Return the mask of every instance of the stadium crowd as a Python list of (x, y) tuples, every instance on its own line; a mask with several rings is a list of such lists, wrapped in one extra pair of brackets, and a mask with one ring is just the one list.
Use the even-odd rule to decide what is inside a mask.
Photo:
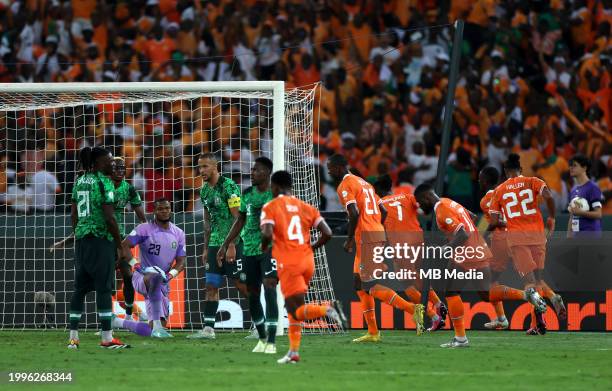
[[(444, 101), (447, 92), (453, 22), (459, 18), (466, 21), (452, 127), (452, 151), (447, 168), (447, 195), (475, 211), (478, 204), (477, 171), (487, 164), (499, 168), (512, 150), (520, 154), (525, 175), (536, 175), (545, 180), (554, 194), (559, 211), (565, 211), (571, 186), (567, 160), (577, 152), (585, 153), (593, 162), (592, 176), (607, 197), (602, 212), (612, 214), (612, 83), (612, 0), (449, 0), (342, 0), (292, 1), (86, 0), (0, 0), (0, 82), (49, 82), (285, 80), (288, 87), (306, 86), (321, 81), (319, 123), (315, 136), (321, 164), (335, 151), (347, 156), (352, 167), (368, 180), (387, 173), (394, 179), (395, 191), (407, 191), (436, 177)], [(0, 192), (3, 201), (19, 212), (54, 209), (48, 199), (59, 193), (56, 205), (66, 205), (76, 170), (75, 150), (101, 140), (127, 159), (129, 178), (153, 199), (162, 195), (180, 202), (179, 210), (195, 210), (199, 182), (193, 157), (203, 150), (223, 150), (229, 160), (258, 154), (270, 137), (266, 128), (254, 133), (251, 127), (234, 127), (190, 117), (191, 123), (211, 124), (219, 134), (212, 134), (208, 126), (182, 126), (172, 117), (182, 108), (162, 107), (170, 121), (153, 116), (161, 107), (122, 108), (116, 116), (91, 107), (92, 113), (60, 111), (52, 120), (35, 114), (29, 117), (14, 113), (0, 116), (1, 148)], [(219, 105), (203, 100), (197, 104), (211, 111), (206, 118), (229, 118), (218, 113), (243, 115), (241, 106)], [(334, 191), (321, 169), (322, 210), (340, 210)], [(231, 136), (239, 135), (248, 142), (229, 142)], [(149, 135), (150, 145), (133, 141)], [(10, 128), (28, 136), (10, 137)], [(44, 194), (44, 200), (33, 201), (34, 194)]]

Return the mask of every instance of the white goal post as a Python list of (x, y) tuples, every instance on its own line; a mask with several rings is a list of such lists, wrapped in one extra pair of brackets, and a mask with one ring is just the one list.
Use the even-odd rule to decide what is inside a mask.
[[(66, 212), (69, 205), (69, 193), (77, 173), (76, 154), (82, 146), (102, 145), (126, 159), (129, 180), (142, 195), (147, 206), (153, 194), (169, 194), (174, 199), (176, 224), (186, 231), (188, 238), (188, 266), (182, 279), (173, 282), (171, 327), (188, 329), (201, 328), (204, 296), (203, 267), (199, 258), (201, 251), (202, 213), (198, 198), (200, 182), (195, 165), (199, 152), (212, 152), (220, 156), (222, 174), (231, 177), (244, 189), (250, 184), (249, 169), (256, 157), (263, 155), (272, 158), (274, 170), (285, 169), (293, 173), (296, 196), (318, 207), (318, 172), (312, 136), (318, 124), (318, 84), (309, 88), (285, 90), (283, 81), (252, 81), (244, 82), (108, 83), (50, 83), (0, 84), (0, 132), (3, 139), (0, 162), (6, 169), (6, 187), (0, 190), (0, 240), (3, 244), (0, 261), (0, 329), (63, 328), (67, 323), (66, 315), (74, 274), (72, 246), (52, 253), (47, 250), (49, 245), (69, 235), (71, 229)], [(232, 286), (222, 288), (217, 327), (229, 329), (249, 328), (250, 322), (245, 300)], [(335, 299), (324, 250), (316, 252), (316, 268), (308, 297), (308, 302), (328, 302)], [(92, 328), (98, 327), (92, 293), (88, 296), (82, 324)], [(338, 326), (319, 321), (306, 324), (305, 331), (325, 333), (339, 330)], [(134, 214), (127, 208), (124, 215), (127, 233), (135, 224)], [(122, 310), (118, 299), (114, 308), (119, 314)]]

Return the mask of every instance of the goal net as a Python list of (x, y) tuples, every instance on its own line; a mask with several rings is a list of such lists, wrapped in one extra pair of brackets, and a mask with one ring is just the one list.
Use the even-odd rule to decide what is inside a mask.
[[(169, 328), (196, 329), (203, 327), (204, 289), (204, 267), (201, 261), (202, 247), (203, 211), (199, 196), (202, 181), (197, 170), (198, 154), (211, 151), (219, 156), (222, 175), (232, 178), (243, 190), (250, 186), (250, 168), (258, 156), (267, 156), (274, 161), (274, 170), (285, 168), (293, 174), (296, 196), (318, 207), (318, 169), (313, 148), (313, 132), (318, 123), (316, 88), (284, 90), (284, 82), (196, 82), (191, 83), (111, 83), (9, 84), (0, 85), (0, 165), (0, 204), (2, 208), (0, 215), (0, 327), (4, 329), (27, 328), (63, 328), (67, 326), (67, 315), (74, 277), (73, 245), (51, 252), (48, 247), (72, 233), (70, 222), (70, 195), (78, 173), (77, 158), (79, 149), (85, 146), (103, 146), (125, 159), (127, 170), (126, 178), (140, 193), (147, 213), (152, 213), (152, 201), (162, 196), (173, 200), (174, 221), (187, 235), (187, 265), (185, 273), (171, 281), (171, 309)], [(222, 288), (216, 327), (223, 329), (245, 329), (251, 326), (245, 298), (231, 285)], [(316, 269), (307, 298), (308, 302), (328, 302), (335, 298), (323, 249), (316, 253)], [(81, 327), (98, 328), (93, 291), (87, 298)], [(338, 326), (319, 321), (305, 324), (305, 332), (332, 332), (339, 330)], [(135, 216), (128, 206), (123, 214), (126, 233), (136, 225)], [(143, 298), (137, 294), (135, 302), (140, 319), (147, 319)], [(121, 299), (115, 298), (114, 312), (122, 315)]]

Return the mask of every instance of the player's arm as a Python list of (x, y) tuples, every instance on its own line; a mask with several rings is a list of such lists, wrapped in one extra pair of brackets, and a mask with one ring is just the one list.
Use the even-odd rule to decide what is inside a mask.
[(273, 238), (273, 228), (274, 228), (273, 224), (269, 223), (265, 223), (260, 226), (261, 231), (262, 247), (262, 251), (264, 252), (268, 252)]
[(175, 261), (173, 266), (166, 275), (167, 281), (175, 277), (185, 269), (186, 251), (186, 244), (185, 235), (182, 230), (178, 242), (178, 247), (177, 252), (175, 256)]
[(108, 228), (108, 229), (112, 236), (117, 247), (120, 248), (122, 242), (120, 234), (118, 225), (114, 215), (114, 206), (111, 204), (103, 204), (103, 209), (104, 219)]
[[(235, 241), (233, 240), (228, 243), (227, 248), (225, 255), (225, 260), (229, 263), (233, 263), (236, 257), (236, 252)], [(237, 222), (240, 217), (239, 206), (229, 207), (229, 210), (234, 219), (232, 224), (232, 228)], [(217, 255), (217, 261), (220, 266), (222, 264), (220, 263), (223, 259), (223, 257), (219, 258)], [(238, 202), (240, 200), (238, 197)], [(231, 202), (231, 198), (230, 200), (229, 202)]]
[(355, 203), (351, 203), (347, 205), (348, 221), (347, 239), (344, 244), (344, 250), (348, 252), (353, 252), (355, 245), (355, 233), (359, 217), (359, 211), (358, 211)]
[(141, 198), (135, 188), (131, 184), (129, 188), (130, 196), (130, 203), (140, 223), (146, 223), (146, 217)]
[(64, 247), (70, 244), (74, 241), (75, 237), (74, 231), (78, 222), (77, 204), (73, 201), (71, 204), (71, 221), (73, 232), (69, 236), (64, 239), (54, 243), (49, 247), (49, 250), (52, 254), (56, 250)]
[(550, 190), (546, 185), (542, 189), (541, 194), (545, 201), (548, 213), (548, 216), (546, 222), (546, 226), (549, 231), (548, 235), (551, 235), (555, 228), (555, 205), (553, 196)]
[(203, 222), (203, 251), (201, 259), (202, 259), (204, 265), (206, 265), (208, 252), (209, 242), (211, 230), (210, 217), (208, 210), (204, 207)]
[(460, 246), (462, 246), (469, 238), (469, 237), (467, 233), (463, 227), (461, 227), (454, 233), (453, 237), (447, 245), (454, 248)]
[(570, 203), (568, 210), (573, 216), (582, 217), (595, 220), (602, 218), (602, 202), (603, 196), (598, 187), (597, 190), (591, 195), (587, 201), (589, 205), (593, 210), (583, 211), (577, 208), (572, 207)]
[(316, 227), (320, 233), (319, 237), (312, 245), (312, 249), (315, 250), (321, 247), (331, 239), (332, 235), (332, 231), (323, 218), (322, 217)]
[(230, 263), (234, 261), (234, 259), (226, 258), (226, 253), (228, 249), (229, 244), (234, 242), (240, 233), (246, 222), (246, 212), (239, 211), (238, 216), (234, 221), (230, 230), (228, 234), (220, 248), (217, 254), (217, 262), (221, 262), (225, 257)]
[(382, 203), (382, 202), (378, 204), (381, 214), (381, 224), (385, 225), (384, 224), (384, 223), (387, 217), (388, 213), (386, 209)]

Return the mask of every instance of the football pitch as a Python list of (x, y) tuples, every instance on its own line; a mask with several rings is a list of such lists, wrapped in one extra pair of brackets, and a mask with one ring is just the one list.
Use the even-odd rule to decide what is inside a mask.
[[(279, 355), (269, 355), (250, 353), (256, 342), (244, 339), (246, 333), (219, 333), (215, 341), (196, 341), (185, 339), (185, 333), (176, 333), (172, 340), (155, 340), (120, 332), (115, 334), (132, 345), (133, 349), (111, 351), (98, 348), (99, 339), (93, 332), (81, 333), (81, 347), (77, 352), (66, 348), (67, 332), (53, 331), (1, 331), (0, 336), (0, 390), (40, 389), (61, 390), (205, 390), (376, 390), (532, 390), (612, 390), (612, 335), (604, 333), (551, 333), (540, 337), (527, 336), (520, 332), (468, 331), (471, 347), (464, 349), (444, 350), (438, 345), (448, 341), (452, 335), (447, 331), (416, 337), (412, 331), (383, 331), (383, 343), (355, 345), (350, 340), (362, 334), (360, 330), (337, 336), (302, 336), (301, 363), (294, 365), (280, 365), (275, 362), (287, 350), (287, 337), (281, 337), (277, 344)], [(72, 372), (72, 384), (15, 384), (7, 381), (9, 372)]]

